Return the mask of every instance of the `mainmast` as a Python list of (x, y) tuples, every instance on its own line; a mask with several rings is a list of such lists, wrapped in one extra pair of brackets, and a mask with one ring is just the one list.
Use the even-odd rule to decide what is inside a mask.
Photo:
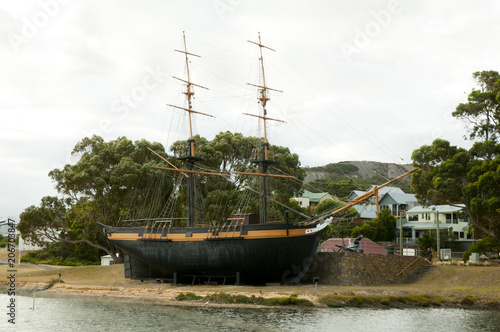
[(264, 143), (262, 143), (257, 155), (250, 162), (258, 164), (261, 166), (262, 186), (262, 211), (261, 223), (266, 223), (267, 221), (267, 177), (266, 175), (269, 165), (278, 163), (275, 161), (269, 160), (269, 144), (267, 138), (267, 120), (282, 122), (284, 121), (268, 117), (266, 107), (267, 103), (270, 99), (268, 96), (268, 90), (283, 92), (279, 90), (273, 89), (266, 86), (263, 53), (263, 47), (272, 51), (276, 51), (262, 44), (259, 31), (258, 42), (248, 41), (249, 42), (259, 46), (260, 54), (260, 59), (262, 79), (262, 85), (258, 85), (249, 83), (247, 84), (258, 88), (260, 96), (257, 98), (260, 102), (261, 106), (261, 114), (257, 115), (245, 113), (244, 114), (262, 119), (263, 120), (264, 136)]
[(189, 120), (190, 137), (187, 141), (187, 147), (182, 146), (182, 147), (176, 150), (177, 159), (185, 161), (187, 170), (188, 178), (188, 227), (194, 227), (194, 175), (193, 168), (196, 161), (204, 160), (204, 158), (195, 156), (195, 141), (193, 136), (192, 119), (192, 114), (194, 113), (212, 117), (214, 116), (196, 111), (192, 109), (192, 98), (194, 94), (193, 86), (209, 90), (208, 88), (195, 84), (191, 82), (189, 67), (189, 56), (201, 57), (198, 55), (187, 52), (185, 33), (183, 31), (184, 50), (174, 50), (178, 52), (185, 54), (186, 67), (187, 73), (187, 80), (182, 79), (175, 77), (174, 78), (185, 83), (187, 91), (183, 92), (186, 96), (188, 108), (185, 108), (173, 105), (167, 105), (169, 106), (183, 110), (188, 112)]

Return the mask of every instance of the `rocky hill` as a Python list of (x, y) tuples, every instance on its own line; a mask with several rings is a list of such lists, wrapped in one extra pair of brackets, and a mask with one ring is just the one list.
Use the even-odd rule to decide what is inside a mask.
[(336, 174), (345, 178), (362, 179), (369, 179), (377, 174), (390, 179), (398, 176), (413, 168), (411, 165), (400, 165), (393, 163), (386, 163), (371, 161), (344, 161), (339, 163), (310, 168), (306, 168), (306, 177), (304, 181), (307, 183), (316, 180), (320, 179)]

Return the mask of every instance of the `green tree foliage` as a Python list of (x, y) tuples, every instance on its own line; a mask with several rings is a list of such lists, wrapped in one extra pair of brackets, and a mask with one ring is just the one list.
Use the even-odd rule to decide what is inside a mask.
[[(353, 223), (351, 222), (344, 222), (345, 219), (350, 219), (358, 216), (358, 211), (352, 207), (334, 216), (335, 220), (332, 224), (329, 225), (323, 233), (321, 239), (325, 240), (333, 236), (338, 237), (348, 237), (349, 231), (348, 233), (347, 229), (351, 230)], [(330, 213), (346, 205), (343, 201), (327, 199), (319, 203), (314, 209), (314, 215), (321, 215)]]
[(4, 237), (4, 236), (0, 234), (0, 248), (4, 248), (7, 247), (8, 241), (8, 237)]
[(350, 221), (346, 221), (338, 220), (326, 227), (326, 229), (322, 235), (321, 240), (326, 240), (331, 237), (336, 238), (347, 238), (351, 237), (352, 230), (360, 224)]
[[(288, 213), (289, 219), (288, 217), (289, 222), (297, 222), (304, 221), (304, 216), (302, 216), (307, 214), (307, 209), (300, 206), (298, 201), (294, 200), (295, 199), (290, 199), (288, 203), (284, 204), (289, 207), (291, 208), (287, 210), (290, 212)], [(293, 210), (300, 212), (302, 215), (295, 212)]]
[(166, 158), (163, 146), (158, 143), (151, 143), (144, 140), (133, 142), (124, 137), (107, 142), (100, 137), (94, 136), (90, 138), (85, 138), (75, 146), (72, 154), (80, 159), (73, 165), (68, 164), (62, 169), (54, 169), (49, 174), (59, 193), (66, 197), (69, 205), (77, 204), (87, 212), (92, 221), (114, 226), (120, 225), (124, 219), (135, 217), (144, 213), (143, 209), (146, 203), (151, 214), (158, 214), (163, 207), (163, 203), (150, 195), (153, 186), (161, 192), (161, 196), (165, 198), (169, 195), (172, 185), (170, 177), (166, 176), (164, 171), (151, 168), (151, 166), (163, 166), (165, 163), (147, 149), (149, 148)]
[(163, 165), (162, 161), (148, 150), (149, 148), (166, 157), (164, 149), (160, 143), (150, 143), (144, 140), (133, 142), (124, 137), (108, 142), (97, 136), (91, 138), (85, 138), (76, 145), (72, 154), (80, 158), (75, 164), (52, 170), (49, 175), (58, 191), (64, 198), (44, 197), (38, 207), (34, 206), (28, 207), (20, 216), (19, 229), (24, 238), (38, 244), (57, 242), (72, 243), (76, 245), (75, 250), (86, 250), (82, 243), (104, 251), (118, 261), (115, 249), (108, 247), (101, 230), (96, 224), (97, 222), (113, 226), (123, 225), (125, 220), (150, 214), (155, 215), (161, 211), (172, 189), (172, 182), (165, 172), (151, 167)]
[(330, 173), (335, 173), (344, 175), (347, 174), (351, 174), (358, 171), (358, 167), (352, 164), (346, 163), (333, 163), (326, 165), (325, 170)]
[[(417, 243), (420, 249), (425, 250), (428, 248), (433, 248), (436, 252), (437, 248), (437, 232), (434, 230), (425, 232), (421, 237), (417, 238)], [(445, 248), (456, 249), (457, 245), (456, 236), (453, 235), (452, 229), (440, 229), (440, 247)]]
[(492, 236), (487, 236), (470, 246), (466, 252), (464, 252), (463, 259), (466, 262), (469, 258), (471, 253), (479, 253), (484, 255), (490, 258), (499, 257), (500, 255), (500, 241), (491, 237)]
[[(347, 198), (351, 192), (355, 190), (359, 190), (360, 186), (359, 182), (355, 182), (351, 179), (346, 179), (338, 181), (328, 181), (326, 178), (326, 184), (325, 188), (327, 192), (340, 198)], [(369, 183), (363, 183), (363, 187), (369, 187)], [(313, 186), (317, 186), (314, 182)]]
[(412, 156), (413, 164), (420, 169), (413, 173), (411, 182), (412, 188), (418, 200), (425, 205), (456, 204), (466, 202), (462, 197), (462, 188), (469, 183), (467, 176), (471, 166), (471, 156), (467, 150), (450, 145), (450, 143), (441, 139), (436, 139), (431, 146), (423, 146), (413, 152)]
[[(333, 212), (333, 211), (343, 207), (348, 204), (338, 200), (326, 199), (317, 205), (314, 209), (314, 215), (321, 215), (328, 212)], [(359, 214), (356, 209), (352, 207), (348, 209), (335, 216), (337, 218), (351, 218), (355, 217)]]
[(57, 241), (61, 234), (61, 232), (66, 226), (66, 222), (65, 217), (67, 210), (64, 200), (56, 197), (47, 196), (42, 198), (40, 206), (30, 206), (23, 211), (20, 216), (20, 221), (17, 228), (25, 240), (32, 242), (34, 244), (42, 246), (50, 242)]
[[(198, 213), (197, 221), (205, 224), (223, 223), (227, 217), (234, 213), (260, 213), (259, 197), (246, 187), (260, 191), (262, 178), (257, 176), (238, 174), (233, 174), (231, 178), (208, 175), (197, 176), (196, 183), (198, 199), (201, 203), (200, 211), (205, 213)], [(215, 171), (227, 172), (231, 171), (255, 173), (260, 173), (261, 169), (255, 163), (248, 163), (252, 156), (252, 149), (259, 148), (263, 139), (254, 137), (244, 137), (241, 133), (220, 132), (211, 142), (198, 136), (194, 137), (196, 144), (196, 156), (206, 159), (200, 162), (200, 166), (206, 167)], [(268, 196), (282, 204), (289, 204), (290, 198), (301, 194), (301, 183), (305, 176), (305, 171), (300, 168), (300, 162), (297, 154), (292, 154), (288, 148), (272, 145), (269, 147), (270, 153), (270, 159), (278, 162), (269, 169), (268, 173), (294, 176), (298, 180), (290, 180), (278, 178), (267, 178), (269, 191)], [(285, 207), (270, 207), (269, 209), (272, 214), (283, 220)], [(176, 141), (170, 149), (175, 150), (179, 146), (185, 145), (186, 141)], [(247, 199), (245, 206), (241, 206), (237, 203), (245, 196), (252, 197)], [(178, 160), (177, 167), (183, 167), (182, 163)]]
[(473, 89), (468, 98), (468, 102), (459, 104), (456, 109), (452, 114), (455, 117), (467, 120), (470, 125), (469, 129), (470, 135), (470, 139), (483, 139), (487, 142), (496, 142), (500, 131), (500, 76), (498, 72), (493, 71), (474, 72), (473, 77), (479, 86), (479, 90)]
[(81, 243), (74, 245), (70, 243), (62, 242), (50, 243), (42, 250), (30, 252), (21, 258), (22, 262), (27, 262), (39, 264), (46, 264), (70, 266), (93, 265), (100, 264), (99, 252), (96, 248), (83, 243)]
[(379, 219), (375, 218), (369, 221), (364, 223), (360, 226), (357, 226), (352, 230), (351, 237), (355, 238), (361, 235), (374, 241), (391, 241), (394, 239), (396, 231), (396, 217), (392, 215), (390, 209), (384, 209), (380, 212)]
[(472, 224), (483, 233), (498, 239), (500, 234), (500, 145), (495, 145), (489, 142), (478, 142), (468, 151), (464, 149), (452, 146), (446, 141), (437, 138), (430, 146), (424, 146), (414, 151), (412, 157), (415, 166), (421, 168), (413, 173), (411, 182), (412, 188), (418, 200), (425, 205), (440, 205), (447, 204), (452, 205), (463, 204)]
[(476, 152), (478, 148), (482, 151), (484, 146), (490, 146), (488, 156), (494, 157), (490, 160), (488, 159), (471, 163), (471, 168), (467, 175), (469, 182), (462, 190), (463, 197), (467, 203), (468, 210), (474, 225), (482, 232), (499, 240), (500, 238), (500, 144), (494, 145), (487, 143), (482, 144), (478, 143), (471, 149), (472, 156), (482, 156)]

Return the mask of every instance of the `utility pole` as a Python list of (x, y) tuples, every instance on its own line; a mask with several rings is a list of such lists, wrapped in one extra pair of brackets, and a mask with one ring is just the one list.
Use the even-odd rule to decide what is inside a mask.
[(440, 236), (439, 219), (439, 213), (437, 209), (436, 210), (436, 222), (437, 240), (437, 257), (439, 262), (441, 260), (440, 253)]
[(402, 218), (402, 214), (400, 214), (400, 226), (399, 224), (400, 232), (400, 256), (403, 256), (403, 235)]

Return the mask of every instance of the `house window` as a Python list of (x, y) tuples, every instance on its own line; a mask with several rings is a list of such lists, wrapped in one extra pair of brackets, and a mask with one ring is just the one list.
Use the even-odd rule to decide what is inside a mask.
[(450, 214), (446, 214), (446, 223), (451, 224), (449, 223), (458, 224), (458, 218), (456, 213), (451, 214), (450, 212)]
[(459, 236), (459, 233), (456, 231), (453, 232), (453, 236), (456, 240)]
[(471, 235), (468, 233), (467, 235), (467, 239), (472, 239)]
[(464, 232), (460, 232), (460, 238), (463, 239), (464, 237)]
[(418, 215), (419, 214), (415, 214), (413, 215), (409, 215), (408, 218), (409, 221), (417, 221), (419, 220)]

